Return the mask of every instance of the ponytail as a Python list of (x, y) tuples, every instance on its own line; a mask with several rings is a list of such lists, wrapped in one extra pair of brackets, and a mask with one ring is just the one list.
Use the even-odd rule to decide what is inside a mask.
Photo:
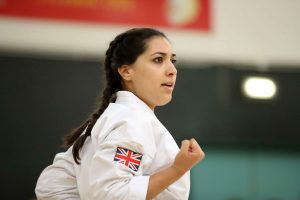
[(103, 92), (103, 95), (101, 104), (98, 110), (95, 111), (89, 118), (86, 122), (85, 122), (79, 127), (69, 134), (67, 134), (64, 138), (64, 145), (67, 149), (68, 148), (73, 145), (72, 153), (73, 155), (74, 161), (78, 164), (80, 164), (80, 157), (79, 153), (84, 144), (85, 141), (87, 137), (91, 135), (92, 128), (93, 128), (97, 120), (105, 110), (108, 106), (110, 102), (114, 102), (116, 98), (113, 96), (114, 92), (111, 87), (107, 87)]
[(116, 74), (118, 70), (112, 70), (111, 65), (111, 59), (114, 47), (116, 43), (114, 41), (110, 43), (110, 46), (106, 53), (106, 58), (104, 63), (105, 69), (106, 82), (106, 86), (102, 94), (102, 101), (100, 105), (96, 111), (90, 116), (88, 120), (81, 125), (81, 126), (74, 130), (70, 133), (64, 136), (64, 147), (68, 148), (73, 145), (72, 153), (74, 160), (77, 164), (80, 164), (80, 157), (79, 153), (85, 142), (86, 138), (90, 136), (93, 128), (97, 120), (105, 110), (111, 102), (115, 102), (116, 98), (115, 93), (122, 89), (120, 78), (120, 74)]

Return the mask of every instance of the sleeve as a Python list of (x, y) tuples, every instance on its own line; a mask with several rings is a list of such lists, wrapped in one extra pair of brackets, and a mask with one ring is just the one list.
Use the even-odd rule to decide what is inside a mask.
[(36, 196), (38, 200), (52, 200), (67, 199), (78, 200), (80, 199), (77, 187), (77, 184), (75, 174), (75, 170), (72, 161), (72, 156), (70, 148), (67, 152), (59, 153), (55, 156), (53, 164), (44, 169), (38, 179), (35, 190)]
[(125, 200), (146, 199), (149, 180), (149, 176), (143, 175), (143, 170), (152, 163), (151, 161), (155, 152), (155, 145), (153, 142), (151, 127), (139, 119), (131, 119), (120, 124), (111, 131), (104, 141), (98, 144), (89, 169), (89, 185), (90, 185), (88, 193), (90, 199), (116, 200), (123, 199)]
[(171, 185), (166, 189), (163, 191), (158, 195), (156, 197), (154, 200), (162, 200), (160, 199), (167, 200), (188, 200), (189, 196), (190, 184), (190, 172), (189, 170), (186, 174), (177, 181)]

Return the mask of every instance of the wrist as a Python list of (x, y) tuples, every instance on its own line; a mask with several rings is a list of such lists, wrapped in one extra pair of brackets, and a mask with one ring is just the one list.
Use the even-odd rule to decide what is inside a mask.
[(176, 176), (180, 177), (184, 175), (187, 171), (187, 170), (182, 169), (177, 166), (173, 164), (170, 168)]

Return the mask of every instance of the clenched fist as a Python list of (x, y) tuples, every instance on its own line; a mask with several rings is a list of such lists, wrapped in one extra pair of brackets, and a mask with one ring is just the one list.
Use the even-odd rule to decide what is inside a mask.
[(205, 155), (201, 148), (195, 139), (191, 138), (193, 139), (188, 140), (184, 140), (182, 141), (180, 150), (176, 156), (175, 160), (172, 166), (178, 170), (179, 172), (183, 174), (189, 170), (200, 161), (205, 157)]

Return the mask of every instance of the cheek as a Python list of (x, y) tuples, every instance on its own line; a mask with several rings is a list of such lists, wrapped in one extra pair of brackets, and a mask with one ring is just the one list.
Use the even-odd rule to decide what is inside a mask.
[(141, 83), (143, 83), (143, 85), (146, 85), (154, 87), (155, 85), (159, 84), (159, 74), (158, 74), (154, 72), (149, 70), (150, 71), (144, 71), (139, 78)]

